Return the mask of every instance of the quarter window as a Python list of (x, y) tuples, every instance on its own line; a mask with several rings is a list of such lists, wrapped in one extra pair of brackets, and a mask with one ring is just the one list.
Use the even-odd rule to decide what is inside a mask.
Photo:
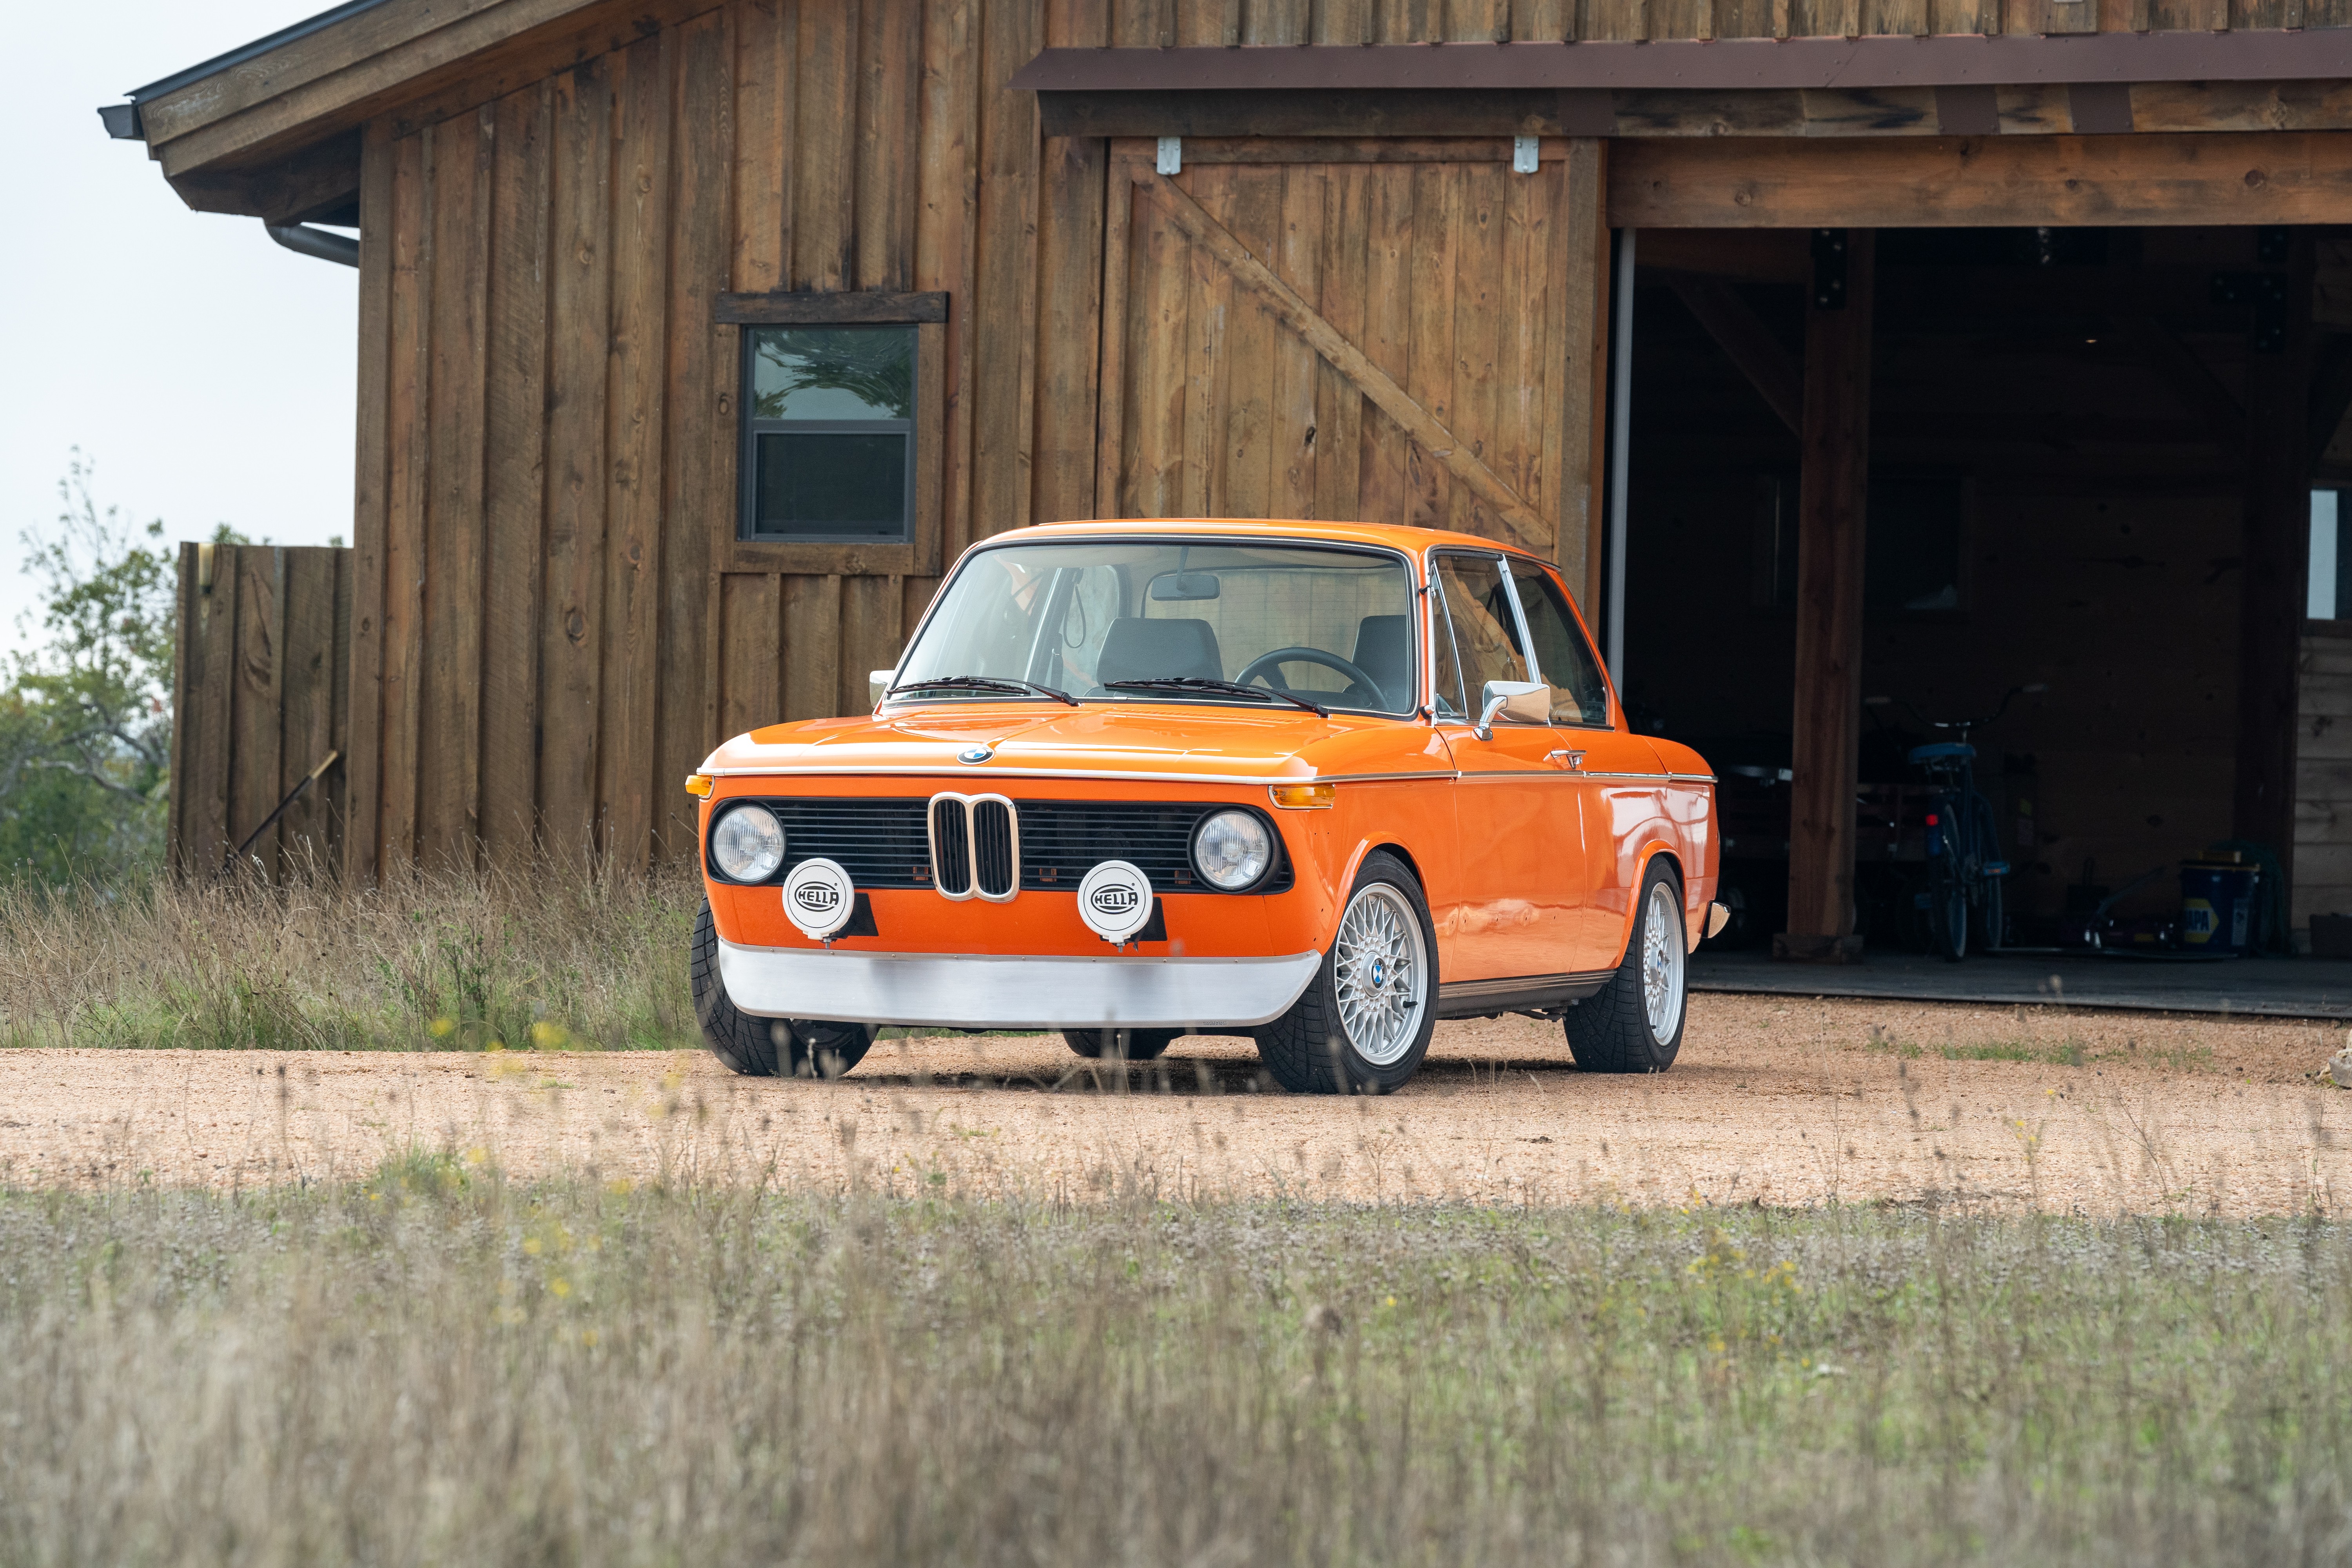
[(910, 324), (747, 328), (744, 334), (742, 492), (738, 536), (747, 541), (907, 542), (913, 537), (917, 328)]

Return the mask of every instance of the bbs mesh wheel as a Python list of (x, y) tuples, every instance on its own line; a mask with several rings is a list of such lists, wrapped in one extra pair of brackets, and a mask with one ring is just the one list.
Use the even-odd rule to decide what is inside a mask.
[(1433, 1032), (1437, 983), (1434, 932), (1423, 896), (1411, 870), (1394, 856), (1378, 851), (1367, 856), (1342, 912), (1333, 944), (1314, 979), (1285, 1015), (1253, 1031), (1263, 1064), (1278, 1083), (1293, 1093), (1386, 1093), (1402, 1086), (1419, 1068)]
[(1580, 1071), (1612, 1073), (1664, 1072), (1678, 1055), (1687, 1011), (1687, 947), (1681, 886), (1669, 866), (1654, 860), (1644, 877), (1633, 931), (1616, 973), (1602, 989), (1567, 1012), (1562, 1024), (1571, 1053)]

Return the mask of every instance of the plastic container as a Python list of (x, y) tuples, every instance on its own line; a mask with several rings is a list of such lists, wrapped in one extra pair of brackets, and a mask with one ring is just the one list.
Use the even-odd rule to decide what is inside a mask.
[(2210, 858), (2183, 861), (2180, 868), (2182, 907), (2179, 939), (2187, 951), (2242, 956), (2252, 952), (2255, 940), (2255, 895), (2259, 881), (2258, 867), (2235, 861)]

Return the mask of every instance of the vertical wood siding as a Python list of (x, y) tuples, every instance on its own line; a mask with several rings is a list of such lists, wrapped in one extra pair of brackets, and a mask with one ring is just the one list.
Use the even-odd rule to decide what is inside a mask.
[[(355, 558), (352, 549), (188, 544), (182, 545), (178, 586), (178, 679), (172, 795), (167, 824), (169, 862), (179, 876), (211, 877), (299, 781), (332, 752), (348, 753)], [(251, 858), (266, 878), (338, 865), (350, 799), (348, 766), (334, 766), (251, 846)]]
[[(365, 135), (350, 767), (351, 869), (600, 852), (630, 865), (683, 847), (680, 779), (718, 739), (758, 723), (862, 709), (867, 670), (891, 662), (951, 560), (973, 540), (1024, 523), (1108, 512), (1358, 515), (1452, 522), (1508, 535), (1513, 526), (1320, 354), (1271, 321), (1164, 224), (1133, 224), (1103, 142), (1040, 138), (1034, 98), (1004, 86), (1040, 47), (2200, 27), (2352, 23), (2352, 0), (724, 0), (493, 100), (373, 125)], [(1583, 142), (1529, 182), (1496, 162), (1196, 166), (1183, 183), (1210, 213), (1441, 426), (1465, 433), (1499, 487), (1543, 521), (1530, 541), (1586, 578), (1593, 393), (1606, 342), (1580, 306), (1606, 293), (1599, 146)], [(711, 323), (714, 293), (852, 289), (945, 291), (950, 318), (924, 331), (922, 396), (942, 414), (918, 458), (939, 556), (886, 574), (733, 569), (738, 330)], [(194, 685), (192, 711), (225, 699)], [(226, 731), (192, 743), (236, 748)]]

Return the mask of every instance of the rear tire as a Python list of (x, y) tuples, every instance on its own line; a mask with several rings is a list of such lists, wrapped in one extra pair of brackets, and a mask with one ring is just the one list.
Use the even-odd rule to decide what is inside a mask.
[(1396, 857), (1378, 851), (1367, 856), (1339, 921), (1332, 947), (1304, 993), (1282, 1016), (1252, 1031), (1263, 1063), (1277, 1083), (1292, 1093), (1388, 1093), (1402, 1086), (1420, 1067), (1434, 1029), (1437, 979), (1435, 935), (1424, 898), (1412, 873)]
[(1633, 928), (1615, 974), (1601, 990), (1570, 1010), (1563, 1019), (1564, 1033), (1579, 1070), (1598, 1073), (1653, 1073), (1665, 1071), (1675, 1061), (1686, 1021), (1688, 944), (1681, 887), (1670, 867), (1654, 860), (1643, 879)]
[(877, 1029), (869, 1024), (770, 1018), (746, 1014), (735, 1007), (726, 992), (719, 966), (719, 945), (712, 911), (706, 899), (698, 917), (692, 942), (691, 987), (698, 1022), (714, 1054), (734, 1072), (746, 1076), (841, 1077), (856, 1068), (871, 1045)]
[(1062, 1029), (1063, 1039), (1076, 1055), (1085, 1058), (1139, 1062), (1157, 1058), (1181, 1033), (1171, 1029), (1105, 1029), (1084, 1030)]
[(1969, 947), (1969, 912), (1965, 886), (1957, 873), (1948, 869), (1931, 880), (1929, 910), (1932, 949), (1949, 963), (1964, 960)]

